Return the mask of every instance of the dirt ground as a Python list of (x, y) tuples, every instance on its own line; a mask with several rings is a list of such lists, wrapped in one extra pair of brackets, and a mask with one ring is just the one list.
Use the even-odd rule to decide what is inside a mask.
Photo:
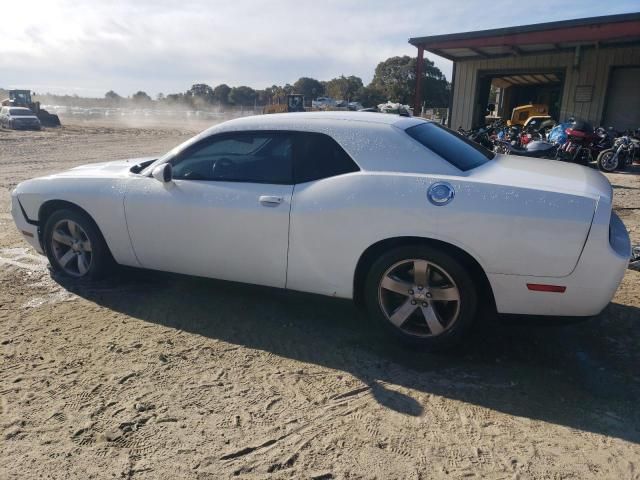
[[(10, 190), (21, 180), (90, 162), (162, 153), (195, 133), (177, 128), (123, 128), (85, 124), (40, 132), (0, 132), (0, 243), (1, 439), (0, 478), (142, 478), (357, 478), (640, 479), (640, 272), (629, 270), (611, 305), (596, 320), (565, 326), (487, 322), (472, 343), (456, 354), (428, 355), (402, 348), (376, 329), (348, 302), (196, 278), (124, 269), (108, 280), (87, 287), (49, 274), (45, 260), (29, 248), (15, 229), (9, 211)], [(630, 173), (608, 175), (615, 189), (615, 206), (636, 243), (640, 243), (640, 167)]]

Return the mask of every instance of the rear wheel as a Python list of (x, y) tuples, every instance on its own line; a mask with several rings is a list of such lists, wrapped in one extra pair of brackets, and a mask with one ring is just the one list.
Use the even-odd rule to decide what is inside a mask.
[(85, 214), (79, 211), (63, 209), (57, 211), (50, 215), (45, 224), (43, 240), (46, 253), (52, 268), (70, 277), (85, 279), (97, 279), (103, 276), (111, 265), (111, 256), (107, 246), (100, 232), (91, 219)]
[(433, 350), (442, 350), (454, 346), (468, 333), (475, 317), (477, 308), (477, 291), (473, 280), (462, 264), (446, 253), (426, 246), (407, 246), (392, 250), (381, 256), (371, 267), (365, 284), (365, 300), (369, 313), (385, 327), (405, 342)]
[(613, 149), (609, 149), (601, 152), (598, 157), (597, 162), (598, 168), (602, 171), (608, 172), (612, 172), (619, 168), (619, 156), (616, 156)]

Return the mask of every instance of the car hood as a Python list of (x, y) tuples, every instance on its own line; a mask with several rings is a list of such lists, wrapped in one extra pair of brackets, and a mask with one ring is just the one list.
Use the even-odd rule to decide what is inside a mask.
[(53, 175), (50, 177), (74, 177), (97, 178), (120, 176), (127, 175), (132, 167), (137, 164), (147, 161), (156, 159), (158, 157), (142, 157), (138, 158), (134, 158), (107, 162), (95, 163), (79, 166)]
[(498, 154), (493, 161), (488, 162), (484, 165), (469, 172), (470, 179), (509, 186), (577, 195), (594, 199), (607, 198), (610, 203), (612, 196), (612, 187), (607, 178), (597, 170), (587, 167), (566, 162), (509, 155)]

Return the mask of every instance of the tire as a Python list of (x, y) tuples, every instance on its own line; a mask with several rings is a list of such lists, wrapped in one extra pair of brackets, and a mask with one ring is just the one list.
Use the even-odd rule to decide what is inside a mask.
[(92, 219), (84, 213), (76, 210), (68, 209), (61, 209), (51, 214), (45, 223), (43, 239), (44, 249), (53, 270), (66, 276), (81, 280), (95, 280), (104, 277), (113, 265), (113, 259), (102, 235)]
[[(426, 246), (416, 245), (396, 248), (385, 253), (374, 262), (369, 270), (365, 283), (365, 304), (369, 315), (403, 342), (431, 351), (442, 351), (456, 346), (470, 331), (476, 317), (478, 300), (477, 288), (471, 275), (460, 262), (445, 252)], [(416, 275), (416, 268), (430, 273)], [(423, 282), (427, 285), (418, 285)]]
[(614, 162), (610, 159), (615, 153), (613, 149), (608, 149), (603, 151), (598, 155), (597, 162), (598, 168), (602, 171), (610, 173), (615, 171), (619, 166), (619, 158), (616, 158)]

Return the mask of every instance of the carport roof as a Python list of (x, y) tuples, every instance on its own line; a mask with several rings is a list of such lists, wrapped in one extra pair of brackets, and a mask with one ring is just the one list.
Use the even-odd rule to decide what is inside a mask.
[(559, 50), (572, 49), (578, 46), (601, 46), (624, 43), (640, 43), (640, 12), (634, 13), (595, 17), (470, 32), (409, 38), (409, 43), (417, 47), (453, 61), (470, 60), (534, 53), (552, 53)]

